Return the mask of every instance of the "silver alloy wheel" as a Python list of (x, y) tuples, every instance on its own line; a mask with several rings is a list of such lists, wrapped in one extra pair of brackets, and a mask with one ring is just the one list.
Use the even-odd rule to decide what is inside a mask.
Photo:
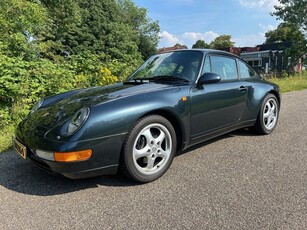
[(169, 161), (172, 150), (172, 140), (171, 135), (168, 129), (164, 126), (158, 123), (154, 123), (146, 126), (138, 135), (134, 142), (133, 153), (133, 162), (139, 172), (146, 175), (151, 175), (156, 173), (163, 169), (163, 168), (167, 163)]
[(263, 110), (263, 123), (266, 129), (269, 130), (273, 129), (275, 126), (277, 121), (278, 115), (278, 105), (276, 101), (272, 98), (270, 98), (266, 103)]

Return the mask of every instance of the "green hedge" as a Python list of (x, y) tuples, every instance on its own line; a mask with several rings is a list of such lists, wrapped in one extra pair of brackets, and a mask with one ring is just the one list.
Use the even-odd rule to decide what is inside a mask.
[(11, 57), (4, 54), (0, 54), (0, 132), (7, 134), (0, 137), (0, 152), (4, 150), (10, 146), (10, 139), (16, 126), (29, 112), (34, 103), (39, 99), (47, 96), (74, 89), (82, 88), (99, 85), (104, 85), (111, 84), (118, 81), (124, 80), (140, 64), (139, 60), (128, 62), (121, 62), (117, 60), (106, 60), (105, 56), (92, 54), (66, 57), (61, 60), (53, 61), (46, 59), (42, 59), (26, 61), (21, 58)]

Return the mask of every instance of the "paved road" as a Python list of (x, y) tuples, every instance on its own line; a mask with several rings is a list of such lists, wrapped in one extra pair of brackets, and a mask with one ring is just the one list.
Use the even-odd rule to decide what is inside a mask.
[(307, 229), (307, 90), (284, 94), (280, 119), (277, 129), (270, 136), (256, 136), (246, 131), (237, 131), (201, 145), (177, 156), (167, 174), (155, 182), (143, 185), (137, 185), (120, 176), (111, 176), (75, 181), (48, 174), (24, 161), (11, 150), (0, 155), (0, 229)]

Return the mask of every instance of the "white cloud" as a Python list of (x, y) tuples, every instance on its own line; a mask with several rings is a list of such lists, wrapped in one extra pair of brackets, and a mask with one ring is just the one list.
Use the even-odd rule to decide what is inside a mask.
[(277, 0), (238, 0), (240, 4), (244, 7), (249, 8), (256, 8), (269, 11), (273, 11), (275, 5), (279, 5), (279, 1)]
[(212, 31), (208, 31), (210, 32), (201, 33), (193, 32), (187, 32), (182, 35), (182, 37), (191, 43), (192, 41), (193, 43), (193, 44), (198, 40), (203, 40), (207, 43), (209, 43), (217, 37), (219, 36), (218, 34)]
[(168, 33), (170, 32), (164, 31), (161, 33), (159, 33), (160, 38), (159, 47), (168, 47), (173, 46), (177, 43), (183, 44), (183, 40), (182, 42), (178, 37), (178, 36)]
[(235, 46), (238, 47), (253, 47), (257, 45), (262, 44), (265, 40), (264, 34), (260, 33), (256, 34), (245, 35), (235, 38), (231, 39), (235, 42)]
[(258, 25), (262, 30), (264, 32), (275, 30), (277, 27), (273, 25), (264, 25), (261, 23), (258, 24)]
[[(173, 46), (178, 43), (184, 45), (186, 45), (190, 49), (194, 43), (198, 40), (203, 40), (207, 43), (209, 43), (219, 36), (216, 32), (210, 31), (204, 33), (196, 32), (186, 32), (178, 35), (170, 33), (166, 31), (159, 34), (160, 36), (159, 48), (165, 47), (169, 47)], [(257, 33), (251, 34), (247, 34), (237, 37), (232, 35), (232, 41), (234, 41), (236, 47), (252, 47), (264, 43), (265, 39), (265, 33), (269, 31), (277, 28), (277, 24), (272, 26), (271, 24), (265, 25), (259, 22), (258, 26), (259, 28)]]
[(217, 37), (220, 35), (212, 31), (207, 32), (203, 33), (195, 32), (186, 32), (182, 34), (178, 35), (172, 34), (166, 31), (163, 31), (160, 35), (161, 38), (159, 43), (159, 47), (168, 47), (173, 46), (177, 43), (179, 43), (185, 45), (189, 48), (191, 48), (194, 43), (198, 40), (203, 40), (207, 43), (209, 43)]
[(232, 40), (236, 43), (235, 46), (240, 47), (251, 47), (262, 44), (265, 42), (265, 33), (271, 30), (273, 30), (277, 28), (276, 26), (272, 25), (264, 25), (260, 23), (258, 25), (261, 30), (261, 31), (255, 34), (245, 35), (235, 38)]

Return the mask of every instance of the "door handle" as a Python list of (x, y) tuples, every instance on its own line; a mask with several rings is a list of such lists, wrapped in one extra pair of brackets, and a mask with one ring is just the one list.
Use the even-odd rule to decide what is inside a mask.
[(243, 86), (240, 86), (238, 89), (238, 90), (243, 92), (247, 90), (247, 87)]

